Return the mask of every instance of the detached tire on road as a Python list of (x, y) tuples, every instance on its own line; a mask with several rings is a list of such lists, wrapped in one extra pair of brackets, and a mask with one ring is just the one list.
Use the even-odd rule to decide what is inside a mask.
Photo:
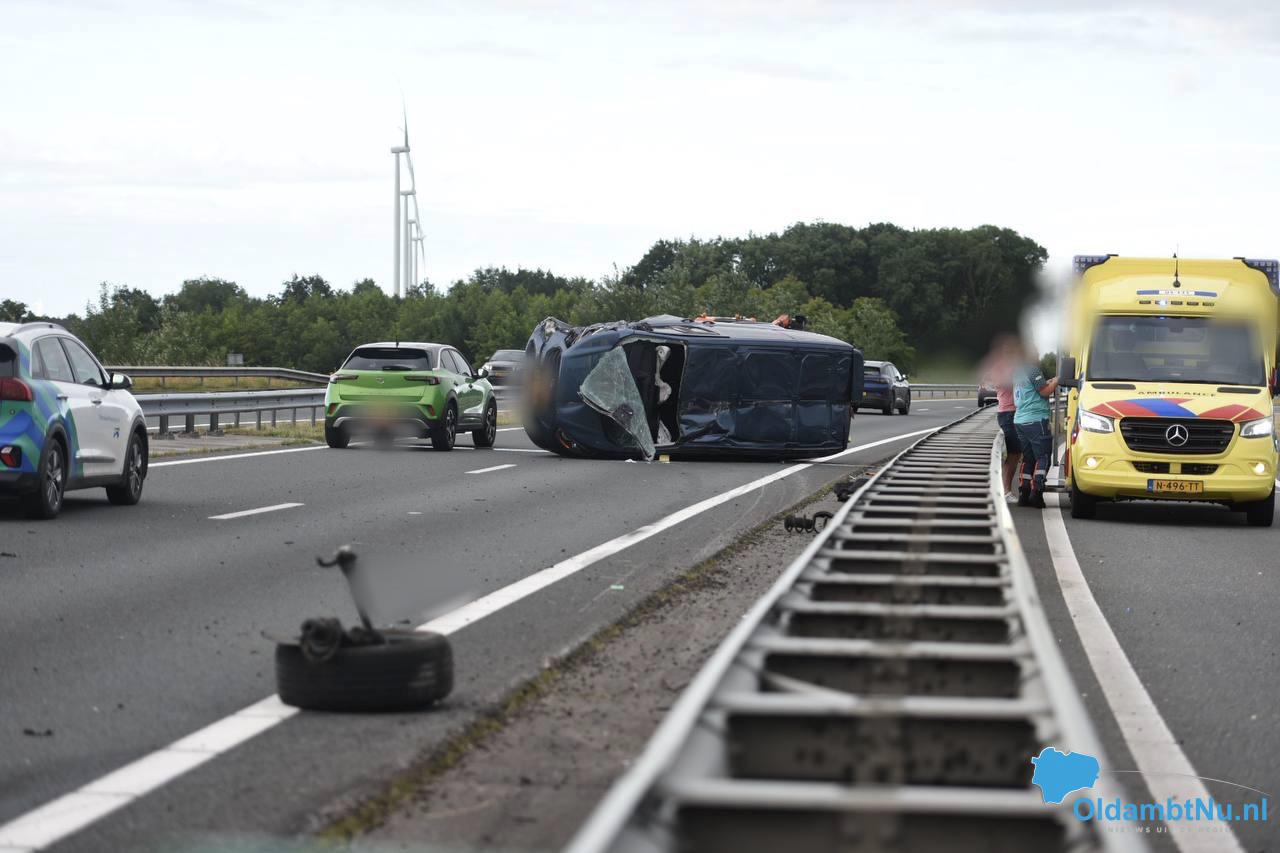
[(278, 694), (285, 704), (309, 710), (344, 712), (390, 712), (422, 710), (447, 696), (453, 687), (453, 657), (448, 640), (440, 634), (411, 632), (386, 632), (387, 644), (340, 647), (329, 660), (309, 661), (298, 644), (277, 644), (275, 663)]

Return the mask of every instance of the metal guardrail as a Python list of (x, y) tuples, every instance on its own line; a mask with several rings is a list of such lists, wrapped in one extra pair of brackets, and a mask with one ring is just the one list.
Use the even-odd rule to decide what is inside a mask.
[(212, 378), (231, 377), (236, 383), (241, 378), (266, 378), (269, 386), (270, 380), (277, 379), (292, 382), (313, 383), (322, 385), (328, 383), (329, 375), (285, 368), (269, 367), (178, 366), (164, 366), (145, 365), (141, 366), (116, 366), (107, 368), (110, 372), (123, 373), (133, 377), (160, 377), (162, 388), (166, 378), (193, 378), (201, 380)]
[[(229, 420), (234, 427), (241, 427), (243, 415), (254, 415), (256, 428), (263, 429), (265, 416), (272, 427), (277, 426), (279, 412), (291, 411), (290, 422), (297, 422), (299, 409), (308, 412), (307, 418), (312, 426), (316, 425), (324, 404), (325, 389), (286, 389), (271, 391), (194, 392), (135, 395), (147, 419), (158, 421), (158, 437), (172, 437), (171, 422), (173, 418), (182, 418), (182, 435), (196, 435), (196, 416), (207, 416), (209, 420), (207, 431), (217, 435)], [(502, 409), (519, 399), (518, 391), (513, 386), (496, 386), (493, 393)]]
[(256, 428), (263, 428), (264, 415), (269, 415), (270, 426), (276, 426), (279, 411), (292, 410), (292, 420), (296, 422), (298, 409), (310, 409), (310, 423), (314, 426), (317, 421), (317, 413), (323, 408), (325, 389), (300, 389), (295, 390), (229, 392), (202, 392), (163, 394), (141, 394), (135, 395), (147, 419), (158, 419), (158, 437), (171, 437), (170, 420), (175, 417), (182, 418), (184, 425), (183, 434), (192, 435), (196, 433), (196, 416), (209, 416), (209, 433), (218, 434), (226, 419), (231, 419), (237, 427), (241, 425), (241, 417), (247, 414), (256, 415)]
[(933, 397), (976, 397), (979, 389), (978, 384), (911, 383), (911, 389), (913, 396), (918, 394)]
[[(1031, 784), (1029, 757), (1050, 746), (1106, 759), (1047, 623), (1001, 491), (999, 439), (989, 410), (973, 414), (917, 442), (874, 475), (845, 505), (732, 632), (682, 694), (632, 769), (618, 781), (568, 847), (569, 853), (737, 853), (744, 850), (827, 851), (1142, 851), (1147, 847), (1138, 835), (1115, 833), (1075, 819), (1067, 806), (1046, 805)], [(1104, 774), (1090, 793), (1109, 802), (1117, 792)]]

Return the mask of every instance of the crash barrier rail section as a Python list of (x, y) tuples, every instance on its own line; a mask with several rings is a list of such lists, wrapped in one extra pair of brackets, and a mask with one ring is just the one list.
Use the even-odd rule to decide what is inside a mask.
[(944, 397), (976, 397), (979, 389), (977, 384), (911, 383), (911, 391), (914, 396)]
[[(827, 851), (1144, 851), (1147, 845), (1137, 835), (1103, 831), (1074, 817), (1068, 805), (1047, 805), (1032, 784), (1030, 758), (1050, 746), (1106, 759), (1047, 623), (1001, 491), (999, 436), (990, 410), (968, 416), (917, 442), (868, 480), (738, 625), (682, 694), (632, 769), (616, 783), (567, 849), (572, 853), (737, 853), (744, 850)], [(1104, 775), (1087, 794), (1111, 802), (1117, 793)]]
[(190, 378), (199, 379), (202, 385), (205, 378), (231, 378), (236, 386), (240, 378), (266, 378), (268, 388), (273, 379), (296, 383), (327, 384), (330, 375), (285, 368), (269, 367), (177, 366), (118, 366), (106, 368), (111, 372), (127, 374), (131, 377), (159, 378), (163, 388), (167, 378)]
[(298, 409), (309, 410), (309, 422), (314, 426), (317, 422), (317, 413), (323, 410), (325, 392), (323, 389), (229, 392), (205, 392), (135, 395), (146, 418), (158, 420), (158, 437), (172, 437), (170, 423), (172, 418), (182, 418), (184, 426), (183, 435), (196, 435), (196, 416), (207, 416), (209, 420), (207, 430), (216, 435), (228, 419), (238, 428), (244, 415), (256, 415), (256, 428), (262, 429), (266, 414), (272, 427), (276, 426), (279, 411), (292, 411), (291, 422), (298, 422)]
[[(182, 418), (184, 435), (196, 435), (196, 417), (209, 417), (207, 431), (217, 435), (229, 420), (234, 427), (241, 427), (243, 415), (254, 415), (256, 429), (263, 429), (265, 415), (271, 427), (277, 426), (279, 412), (291, 411), (290, 422), (297, 422), (299, 409), (305, 411), (311, 425), (315, 426), (323, 410), (325, 391), (321, 389), (299, 389), (294, 390), (224, 392), (201, 392), (135, 395), (147, 420), (158, 420), (158, 436), (170, 437), (174, 434), (170, 427), (172, 418)], [(498, 385), (493, 389), (500, 406), (516, 397), (514, 389)]]

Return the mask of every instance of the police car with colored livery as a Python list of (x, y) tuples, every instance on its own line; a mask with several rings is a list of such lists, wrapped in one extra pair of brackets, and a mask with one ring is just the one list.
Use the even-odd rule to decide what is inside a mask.
[(24, 324), (0, 323), (0, 496), (18, 496), (30, 516), (53, 519), (61, 509), (66, 490), (104, 487), (111, 504), (132, 505), (139, 502), (148, 464), (148, 439), (141, 407), (130, 392), (131, 380), (123, 374), (109, 374), (81, 341), (55, 323), (41, 322)]

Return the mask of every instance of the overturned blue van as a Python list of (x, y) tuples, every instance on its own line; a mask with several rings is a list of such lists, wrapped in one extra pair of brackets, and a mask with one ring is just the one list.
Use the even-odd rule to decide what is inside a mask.
[(863, 377), (863, 355), (852, 345), (828, 336), (752, 320), (690, 320), (664, 314), (636, 322), (623, 321), (575, 327), (551, 317), (536, 326), (527, 343), (524, 379), (525, 427), (532, 440), (542, 448), (570, 457), (651, 459), (660, 453), (676, 457), (725, 456), (787, 459), (820, 456), (846, 449), (852, 408), (861, 400)]

